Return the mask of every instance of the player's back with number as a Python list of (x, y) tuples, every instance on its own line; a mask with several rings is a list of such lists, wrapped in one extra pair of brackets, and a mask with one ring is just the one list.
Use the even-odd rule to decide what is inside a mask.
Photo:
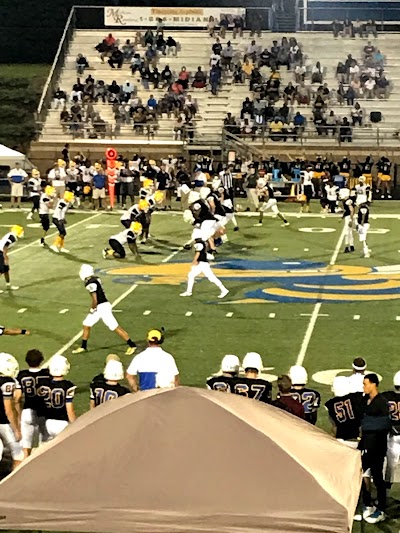
[(128, 388), (119, 384), (120, 383), (113, 384), (106, 382), (102, 383), (98, 382), (92, 384), (90, 388), (90, 397), (91, 403), (94, 407), (98, 407), (99, 405), (108, 401), (113, 400), (130, 393)]
[(235, 394), (240, 395), (266, 403), (271, 403), (272, 399), (272, 384), (268, 381), (261, 378), (256, 378), (243, 376), (239, 376), (239, 377), (232, 379), (231, 386), (231, 392)]
[(52, 420), (69, 421), (67, 410), (67, 404), (73, 400), (76, 387), (71, 381), (63, 379), (64, 380), (56, 380), (50, 377), (40, 385), (39, 394), (43, 399), (44, 405), (44, 411), (46, 420)]
[(50, 376), (48, 369), (35, 369), (29, 368), (20, 371), (17, 377), (17, 381), (21, 389), (24, 398), (23, 409), (30, 409), (43, 414), (44, 406), (43, 397), (38, 394), (41, 385), (44, 385), (49, 380)]
[(229, 393), (234, 391), (232, 391), (233, 379), (235, 379), (231, 376), (219, 375), (208, 378), (206, 383), (208, 389), (221, 392), (225, 392)]
[(400, 435), (400, 390), (390, 390), (382, 393), (382, 396), (387, 400), (389, 408), (389, 413), (392, 425), (392, 435)]
[(320, 393), (318, 391), (304, 387), (305, 388), (293, 388), (291, 392), (292, 397), (303, 405), (305, 417), (305, 420), (309, 422), (314, 425), (316, 425), (318, 408), (320, 407), (321, 399)]
[(336, 438), (347, 441), (359, 439), (360, 433), (361, 420), (363, 415), (365, 401), (361, 393), (350, 393), (344, 396), (337, 396), (329, 400), (325, 403), (329, 416), (336, 428)]

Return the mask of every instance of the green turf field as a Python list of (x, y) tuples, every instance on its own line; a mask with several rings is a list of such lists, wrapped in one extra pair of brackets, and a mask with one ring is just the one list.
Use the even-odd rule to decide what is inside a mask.
[[(11, 250), (10, 261), (13, 284), (20, 285), (20, 290), (0, 295), (0, 322), (9, 327), (23, 327), (32, 330), (32, 337), (2, 337), (1, 351), (9, 351), (22, 362), (28, 348), (40, 348), (47, 358), (57, 352), (66, 354), (72, 364), (70, 379), (78, 386), (76, 405), (79, 415), (89, 407), (89, 380), (102, 369), (107, 353), (117, 352), (126, 365), (131, 359), (124, 356), (125, 345), (102, 325), (95, 326), (87, 355), (71, 355), (72, 347), (78, 345), (82, 320), (89, 309), (90, 299), (78, 276), (80, 264), (88, 261), (100, 272), (108, 297), (115, 305), (116, 317), (140, 347), (144, 347), (147, 329), (163, 326), (166, 330), (165, 349), (175, 355), (184, 385), (204, 386), (206, 377), (218, 370), (222, 356), (232, 352), (242, 358), (248, 350), (261, 353), (267, 374), (275, 376), (287, 372), (292, 364), (301, 363), (308, 369), (310, 385), (321, 391), (324, 401), (329, 398), (334, 371), (350, 372), (353, 357), (362, 356), (368, 360), (368, 368), (383, 376), (382, 390), (390, 388), (394, 374), (400, 367), (396, 343), (400, 330), (400, 213), (399, 202), (375, 202), (368, 241), (372, 254), (371, 259), (363, 259), (355, 232), (356, 253), (343, 255), (343, 234), (339, 216), (320, 216), (315, 203), (315, 214), (298, 216), (296, 205), (283, 206), (289, 214), (290, 227), (281, 227), (280, 220), (266, 217), (262, 228), (253, 226), (257, 219), (246, 215), (240, 216), (240, 232), (229, 231), (230, 242), (219, 249), (218, 259), (213, 268), (231, 291), (224, 301), (217, 300), (218, 289), (205, 280), (196, 283), (193, 298), (181, 298), (192, 253), (180, 249), (191, 233), (190, 225), (183, 223), (181, 214), (155, 214), (151, 231), (155, 239), (149, 244), (141, 246), (142, 262), (137, 264), (131, 255), (124, 261), (103, 260), (101, 252), (111, 234), (119, 232), (119, 215), (105, 212), (69, 213), (68, 218), (67, 255), (58, 255), (37, 245), (40, 232), (37, 221), (26, 222), (26, 213), (4, 209), (0, 214), (0, 236), (14, 222), (25, 226), (25, 237)], [(400, 521), (391, 520), (380, 527), (383, 531), (398, 531)], [(325, 410), (321, 407), (318, 425), (325, 430), (329, 429)], [(389, 514), (399, 515), (397, 501), (393, 501)], [(368, 526), (365, 531), (376, 531), (376, 527)]]

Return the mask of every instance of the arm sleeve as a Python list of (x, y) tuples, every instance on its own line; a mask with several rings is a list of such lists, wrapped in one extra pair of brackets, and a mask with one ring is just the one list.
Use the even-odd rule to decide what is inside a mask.
[(8, 383), (4, 383), (1, 387), (1, 391), (4, 399), (7, 398), (7, 399), (13, 397), (13, 393), (15, 389), (15, 383), (11, 382), (6, 382)]
[(93, 282), (94, 283), (88, 283), (90, 284), (86, 285), (86, 289), (91, 293), (95, 293), (97, 290), (97, 284)]
[(127, 374), (136, 376), (138, 372), (138, 364), (137, 355), (131, 362), (128, 368), (127, 369)]
[(179, 371), (176, 364), (175, 360), (172, 355), (170, 355), (170, 359), (169, 364), (170, 369), (174, 376), (175, 376), (179, 375)]
[(66, 403), (71, 403), (74, 397), (75, 393), (77, 387), (75, 386), (71, 386), (66, 392)]

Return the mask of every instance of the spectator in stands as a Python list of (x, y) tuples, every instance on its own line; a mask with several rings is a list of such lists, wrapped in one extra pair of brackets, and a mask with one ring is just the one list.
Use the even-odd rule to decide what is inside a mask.
[(361, 82), (359, 78), (358, 77), (354, 77), (352, 81), (351, 80), (350, 85), (354, 91), (356, 96), (356, 99), (360, 98), (361, 94)]
[(124, 84), (122, 86), (122, 94), (121, 99), (126, 102), (128, 102), (132, 95), (136, 92), (136, 89), (127, 79)]
[(121, 92), (121, 88), (114, 79), (111, 84), (107, 87), (108, 99), (108, 101), (112, 103), (119, 100), (119, 96)]
[(145, 65), (143, 65), (140, 70), (140, 72), (142, 84), (145, 90), (149, 90), (149, 84), (151, 76), (151, 73), (149, 67)]
[(300, 106), (302, 104), (309, 105), (310, 103), (310, 91), (309, 87), (305, 86), (304, 82), (301, 82), (296, 88), (296, 94), (297, 102)]
[(156, 35), (157, 38), (161, 33), (161, 36), (164, 32), (164, 28), (165, 26), (162, 18), (158, 17), (160, 18), (157, 18)]
[(155, 95), (151, 94), (147, 102), (147, 107), (149, 111), (153, 111), (156, 112), (157, 108), (157, 101), (154, 96)]
[(206, 87), (207, 82), (207, 78), (205, 73), (202, 71), (201, 66), (199, 66), (196, 73), (195, 72), (194, 79), (192, 85), (192, 87), (201, 89)]
[(379, 68), (383, 68), (384, 64), (385, 57), (378, 48), (373, 55), (373, 58), (372, 58), (375, 65), (376, 66)]
[(179, 117), (176, 122), (174, 128), (174, 140), (181, 140), (183, 136), (184, 126), (184, 122), (182, 117)]
[(342, 29), (342, 25), (336, 18), (332, 23), (331, 28), (332, 26), (332, 31), (334, 38), (336, 38), (338, 37), (340, 32)]
[(239, 133), (241, 131), (240, 130), (237, 125), (236, 121), (237, 120), (233, 117), (231, 112), (228, 112), (227, 115), (224, 120), (224, 127), (226, 131), (235, 135)]
[(254, 116), (255, 122), (257, 126), (264, 125), (265, 121), (265, 116), (264, 111), (265, 113), (266, 102), (260, 98), (260, 94), (256, 94), (254, 101)]
[(302, 64), (298, 64), (295, 68), (295, 82), (297, 83), (301, 83), (305, 81), (306, 69), (306, 67)]
[(365, 83), (364, 85), (365, 95), (366, 99), (374, 99), (375, 95), (375, 91), (376, 83), (374, 78), (373, 77), (369, 77)]
[(346, 78), (346, 74), (347, 70), (346, 67), (343, 62), (339, 62), (336, 68), (336, 77), (339, 83), (341, 82), (344, 83)]
[(377, 98), (381, 99), (382, 98), (388, 98), (389, 94), (389, 90), (390, 84), (388, 80), (386, 78), (384, 74), (380, 74), (382, 75), (376, 80), (375, 93), (377, 97)]
[(254, 116), (254, 105), (252, 101), (251, 101), (249, 97), (246, 97), (245, 101), (242, 103), (242, 107), (240, 115), (241, 119), (245, 118), (245, 115), (249, 115), (249, 117), (253, 118)]
[(313, 103), (313, 111), (317, 110), (324, 111), (326, 108), (326, 104), (321, 94), (317, 94), (315, 99)]
[(131, 61), (133, 56), (135, 52), (135, 50), (134, 46), (128, 38), (125, 43), (122, 47), (122, 50), (124, 61)]
[(344, 117), (341, 124), (340, 123), (339, 132), (339, 138), (340, 142), (352, 142), (352, 128), (349, 122), (347, 117)]
[(179, 72), (177, 83), (181, 85), (184, 91), (188, 89), (189, 80), (190, 74), (187, 70), (185, 66), (184, 65), (181, 69), (180, 74)]
[(289, 60), (291, 67), (296, 66), (302, 62), (302, 52), (298, 44), (296, 39), (292, 36), (289, 41)]
[(333, 110), (331, 110), (326, 120), (326, 130), (327, 136), (330, 132), (334, 137), (336, 135), (338, 123), (339, 123), (339, 120), (335, 114)]
[(343, 105), (345, 98), (346, 92), (343, 82), (340, 82), (338, 87), (336, 96), (337, 96), (338, 103), (341, 105)]
[(216, 24), (215, 20), (213, 16), (210, 16), (207, 24), (207, 28), (209, 33), (210, 38), (215, 36), (215, 32)]
[(296, 89), (293, 85), (291, 81), (290, 80), (288, 84), (285, 88), (283, 92), (283, 96), (286, 103), (290, 102), (292, 104), (294, 103), (296, 94)]
[(157, 55), (156, 49), (152, 46), (147, 44), (147, 48), (145, 52), (145, 61), (148, 66), (154, 66), (156, 65)]
[(346, 91), (344, 97), (348, 106), (352, 106), (354, 105), (354, 101), (356, 97), (356, 95), (354, 89), (350, 86), (349, 86)]
[(345, 76), (345, 83), (349, 83), (350, 68), (352, 65), (354, 60), (351, 54), (349, 54), (345, 62), (346, 75)]
[(104, 60), (104, 59), (107, 55), (110, 49), (106, 42), (106, 39), (102, 39), (104, 40), (97, 45), (96, 45), (95, 49), (99, 52), (101, 61), (103, 64)]
[(169, 36), (166, 41), (166, 53), (168, 56), (171, 52), (173, 56), (176, 56), (177, 54), (177, 44), (176, 40), (171, 37), (173, 36)]
[(95, 86), (95, 100), (97, 103), (100, 98), (105, 104), (107, 97), (107, 89), (104, 81), (102, 80), (98, 80)]
[(185, 98), (183, 110), (186, 117), (193, 118), (196, 114), (198, 110), (197, 104), (190, 94), (187, 94)]
[(217, 95), (218, 89), (220, 83), (221, 75), (221, 70), (218, 66), (213, 66), (210, 71), (210, 75), (209, 77), (210, 79), (211, 91), (213, 95)]
[(66, 93), (59, 87), (58, 87), (53, 96), (53, 108), (57, 110), (59, 106), (64, 107), (66, 103), (67, 97)]
[(152, 30), (149, 28), (145, 31), (144, 37), (143, 39), (144, 45), (146, 48), (149, 44), (151, 47), (153, 46), (155, 41), (155, 37)]
[(254, 91), (258, 89), (257, 88), (261, 86), (263, 82), (263, 78), (258, 68), (255, 68), (251, 74), (250, 79), (250, 91)]
[(230, 41), (228, 41), (226, 47), (222, 50), (221, 54), (222, 62), (222, 66), (229, 70), (231, 70), (231, 65), (233, 58), (234, 54), (234, 50), (232, 46)]
[(363, 111), (361, 108), (360, 103), (356, 102), (351, 112), (352, 123), (353, 127), (357, 125), (362, 126), (363, 118)]
[(212, 46), (212, 51), (214, 54), (221, 55), (222, 49), (222, 43), (221, 45), (220, 40), (217, 36), (215, 43)]
[(244, 62), (241, 67), (244, 74), (247, 79), (249, 78), (254, 68), (254, 65), (247, 57), (244, 61)]
[(354, 23), (353, 26), (353, 33), (352, 37), (354, 38), (357, 35), (359, 35), (362, 39), (363, 35), (363, 25), (358, 18)]
[(376, 49), (372, 44), (371, 41), (368, 41), (368, 42), (363, 49), (363, 51), (364, 59), (368, 57), (373, 57), (374, 53), (375, 53)]
[(235, 84), (240, 83), (244, 83), (244, 73), (242, 69), (242, 65), (239, 63), (238, 63), (234, 65), (233, 76), (233, 83)]
[(346, 18), (343, 23), (343, 37), (345, 37), (347, 36), (351, 38), (353, 37), (353, 25), (350, 19)]
[(277, 113), (277, 117), (281, 119), (284, 123), (289, 123), (290, 121), (289, 115), (290, 113), (290, 108), (286, 105), (288, 104), (284, 103)]
[(89, 68), (89, 64), (85, 56), (82, 55), (84, 54), (79, 53), (76, 59), (76, 70), (78, 75), (82, 75), (84, 72), (85, 68)]
[(241, 126), (240, 131), (241, 135), (246, 136), (252, 136), (254, 141), (254, 135), (256, 131), (256, 127), (254, 126), (254, 122), (252, 119), (246, 118), (241, 121)]
[(84, 105), (85, 104), (94, 100), (95, 92), (95, 86), (93, 81), (89, 81), (88, 83), (85, 83), (82, 100), (83, 100)]
[(209, 65), (212, 69), (213, 66), (218, 66), (218, 68), (221, 64), (221, 55), (214, 52), (210, 55)]
[(297, 111), (293, 119), (295, 138), (294, 140), (297, 140), (297, 136), (300, 136), (304, 131), (306, 123), (306, 119), (304, 115), (302, 115), (300, 111)]
[(130, 68), (132, 72), (132, 76), (135, 72), (140, 71), (140, 70), (142, 66), (142, 60), (139, 53), (135, 53), (132, 58)]
[(321, 66), (319, 61), (318, 61), (315, 66), (312, 67), (311, 78), (311, 83), (317, 83), (319, 84), (323, 83), (323, 69)]
[(267, 124), (273, 120), (275, 116), (275, 109), (272, 101), (269, 101), (264, 113), (265, 119), (265, 120)]
[(378, 35), (377, 32), (377, 26), (374, 20), (370, 19), (371, 20), (367, 21), (365, 31), (366, 37), (369, 37), (369, 35), (371, 32), (376, 39)]
[(327, 125), (325, 115), (323, 110), (321, 109), (317, 109), (313, 111), (313, 122), (315, 126), (318, 136), (326, 135), (327, 134), (326, 125)]
[(282, 121), (277, 117), (269, 124), (269, 132), (271, 140), (276, 141), (277, 141), (281, 140), (286, 141), (284, 125)]
[(220, 21), (219, 25), (220, 27), (220, 31), (219, 33), (221, 38), (224, 39), (225, 39), (226, 32), (228, 29), (229, 23), (228, 19), (226, 15), (222, 15)]
[(260, 47), (257, 45), (255, 40), (252, 40), (250, 44), (248, 45), (245, 57), (250, 59), (254, 62), (256, 61), (258, 56), (260, 52)]
[(233, 36), (234, 40), (236, 38), (239, 33), (240, 38), (241, 37), (243, 36), (244, 22), (243, 18), (239, 15), (234, 17)]
[(106, 45), (110, 48), (116, 45), (117, 42), (114, 36), (110, 33), (105, 37), (104, 41)]
[(161, 82), (163, 88), (168, 87), (169, 87), (172, 82), (173, 76), (172, 72), (169, 66), (170, 65), (166, 65), (162, 71), (160, 75), (160, 84)]
[(66, 106), (64, 106), (60, 114), (60, 120), (62, 127), (64, 133), (66, 133), (67, 127), (68, 127), (71, 120), (71, 118)]
[(159, 33), (156, 39), (155, 46), (157, 51), (161, 52), (163, 54), (161, 55), (166, 55), (166, 41), (162, 33)]
[(124, 61), (124, 57), (122, 51), (117, 48), (115, 48), (112, 52), (110, 57), (108, 61), (108, 64), (114, 69), (116, 64), (118, 67), (118, 69), (121, 69)]
[(351, 82), (354, 78), (355, 77), (359, 77), (360, 73), (360, 68), (356, 60), (353, 60), (353, 61), (349, 68), (349, 81)]
[(73, 104), (70, 109), (71, 116), (71, 120), (81, 122), (82, 120), (82, 108), (79, 104), (77, 100), (73, 102)]

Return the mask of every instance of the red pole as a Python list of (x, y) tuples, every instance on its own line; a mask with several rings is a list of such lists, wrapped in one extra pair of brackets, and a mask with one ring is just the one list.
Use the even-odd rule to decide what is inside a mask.
[(115, 186), (116, 178), (117, 174), (116, 161), (118, 155), (117, 151), (113, 148), (107, 148), (105, 153), (107, 166), (106, 167), (106, 172), (108, 179), (108, 187), (110, 202), (111, 209), (113, 209), (115, 201)]

